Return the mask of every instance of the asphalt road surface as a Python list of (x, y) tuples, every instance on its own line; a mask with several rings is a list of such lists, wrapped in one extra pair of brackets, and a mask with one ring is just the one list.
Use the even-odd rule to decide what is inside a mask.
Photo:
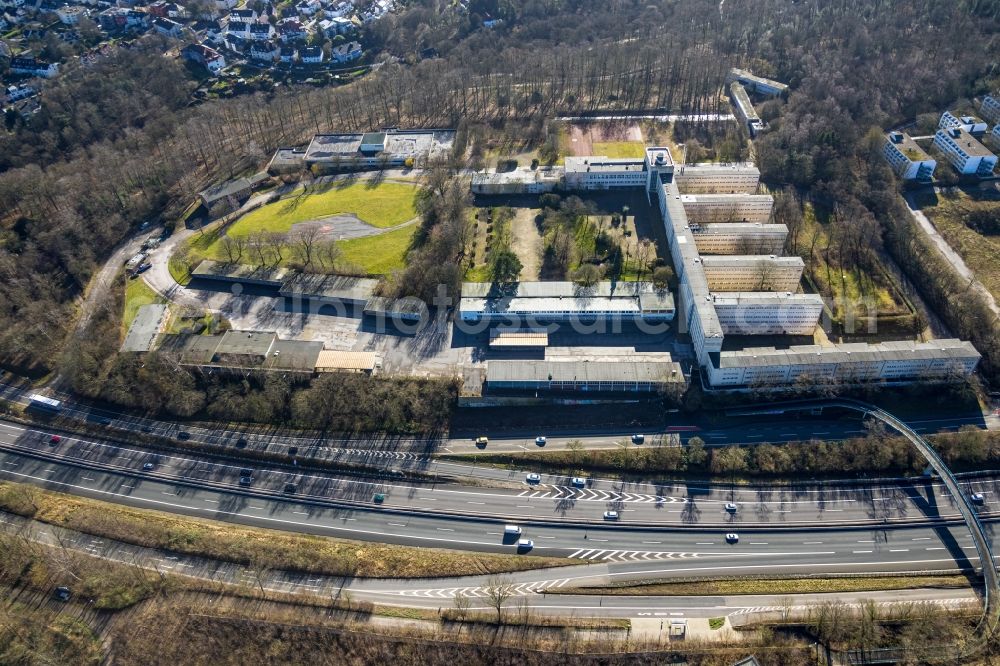
[[(131, 476), (136, 484), (157, 480), (192, 487), (205, 487), (248, 495), (295, 498), (317, 504), (371, 507), (377, 494), (381, 494), (380, 512), (432, 513), (454, 517), (485, 517), (510, 521), (528, 520), (573, 523), (605, 523), (604, 511), (618, 511), (617, 524), (737, 529), (757, 526), (774, 527), (868, 524), (885, 525), (960, 518), (954, 500), (939, 482), (881, 484), (742, 488), (721, 486), (707, 487), (680, 484), (662, 485), (619, 482), (605, 479), (579, 478), (575, 486), (569, 478), (546, 475), (530, 484), (524, 472), (486, 469), (495, 476), (489, 484), (415, 483), (404, 480), (361, 479), (330, 472), (299, 470), (290, 465), (241, 463), (200, 454), (160, 453), (118, 443), (60, 434), (56, 443), (51, 432), (0, 420), (0, 465), (7, 471), (35, 470), (42, 474), (53, 474), (47, 460), (59, 465), (59, 478), (95, 488), (92, 471), (114, 470)], [(986, 499), (983, 510), (985, 516), (1000, 495), (996, 480), (988, 478), (967, 482), (968, 491), (982, 493)], [(431, 462), (428, 471), (462, 474), (471, 470), (449, 463)], [(248, 486), (240, 483), (245, 476), (252, 479)]]

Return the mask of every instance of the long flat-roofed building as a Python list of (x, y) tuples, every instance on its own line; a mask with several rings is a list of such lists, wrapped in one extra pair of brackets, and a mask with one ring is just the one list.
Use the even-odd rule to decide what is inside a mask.
[(570, 190), (603, 190), (621, 188), (639, 188), (646, 184), (647, 176), (644, 158), (609, 158), (601, 156), (589, 156), (585, 157), (565, 157), (565, 187)]
[(996, 95), (985, 95), (980, 106), (980, 112), (985, 120), (991, 123), (1000, 124), (1000, 92)]
[(956, 171), (964, 175), (976, 175), (980, 177), (990, 177), (997, 163), (997, 157), (970, 134), (963, 129), (956, 127), (951, 127), (946, 129), (940, 129), (935, 133), (934, 144), (946, 155)]
[(765, 129), (765, 125), (755, 110), (746, 90), (741, 84), (737, 82), (730, 83), (730, 97), (740, 120), (748, 130), (751, 137), (755, 137), (759, 133)]
[(448, 156), (454, 143), (455, 132), (451, 130), (408, 130), (388, 129), (380, 132), (315, 135), (307, 148), (304, 157), (304, 165), (325, 171), (368, 169), (404, 166), (409, 159), (418, 164), (432, 158)]
[(582, 287), (572, 282), (521, 282), (505, 287), (489, 283), (469, 283), (463, 283), (459, 311), (460, 319), (467, 322), (487, 321), (491, 322), (512, 321), (519, 325), (523, 323), (531, 326), (536, 322), (588, 321), (618, 319), (641, 319), (651, 321), (669, 321), (674, 318), (675, 310), (673, 298), (669, 291), (657, 289), (649, 282), (601, 282), (591, 287)]
[(711, 255), (700, 258), (710, 290), (726, 292), (779, 291), (796, 292), (804, 269), (804, 261), (799, 257), (785, 257), (773, 255)]
[(760, 174), (759, 169), (752, 164), (744, 163), (729, 164), (702, 163), (698, 164), (679, 166), (676, 170), (676, 183), (681, 192), (688, 194), (709, 193), (737, 193), (752, 194), (756, 192), (759, 186)]
[(887, 140), (883, 148), (883, 153), (895, 173), (904, 180), (913, 180), (928, 181), (932, 179), (937, 163), (906, 133), (893, 131), (887, 135)]
[(755, 75), (746, 70), (738, 68), (732, 68), (728, 73), (726, 83), (737, 83), (743, 86), (750, 92), (768, 96), (778, 96), (784, 94), (788, 89), (787, 84)]
[(970, 343), (957, 340), (936, 340), (922, 343), (900, 341), (875, 344), (857, 343), (825, 347), (814, 345), (792, 346), (787, 349), (778, 349), (771, 347), (751, 348), (714, 355), (707, 369), (711, 386), (744, 387), (786, 385), (805, 380), (820, 384), (848, 383), (862, 381), (879, 381), (887, 383), (905, 383), (920, 380), (949, 380), (964, 377), (973, 372), (981, 356)]
[(982, 136), (987, 130), (988, 126), (986, 122), (979, 118), (970, 115), (956, 116), (949, 111), (944, 111), (939, 121), (939, 129), (958, 128), (963, 130), (974, 136)]
[(693, 224), (724, 222), (739, 222), (766, 223), (770, 220), (774, 201), (772, 195), (755, 195), (742, 194), (685, 194), (680, 197), (689, 221)]
[(788, 292), (714, 292), (712, 296), (712, 302), (723, 330), (726, 334), (741, 335), (812, 335), (823, 312), (823, 300), (818, 294), (799, 294)]
[(564, 173), (562, 169), (550, 168), (541, 168), (533, 169), (522, 167), (509, 172), (491, 173), (477, 173), (473, 175), (471, 183), (471, 190), (474, 194), (493, 195), (529, 193), (530, 194), (540, 194), (552, 191), (562, 184)]
[(621, 361), (555, 361), (543, 360), (491, 361), (487, 363), (486, 379), (484, 383), (486, 390), (613, 392), (656, 392), (667, 384), (685, 381), (680, 366), (666, 355), (665, 360)]
[(993, 129), (990, 135), (992, 141), (994, 146), (998, 149), (1000, 149), (1000, 123), (998, 123)]
[(758, 254), (762, 255), (781, 254), (788, 232), (787, 226), (783, 224), (737, 223), (692, 224), (691, 228), (698, 250), (702, 254), (743, 255)]

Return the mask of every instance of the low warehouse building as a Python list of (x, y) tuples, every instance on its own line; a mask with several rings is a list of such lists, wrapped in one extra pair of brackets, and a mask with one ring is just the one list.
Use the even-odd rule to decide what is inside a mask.
[(468, 322), (491, 321), (537, 322), (586, 321), (621, 319), (640, 319), (650, 321), (671, 321), (675, 313), (674, 301), (669, 291), (655, 288), (652, 283), (622, 282), (601, 282), (591, 287), (583, 287), (572, 282), (521, 282), (505, 287), (491, 283), (463, 283), (459, 310), (461, 320)]
[(379, 281), (374, 279), (334, 275), (306, 274), (298, 274), (284, 282), (278, 294), (288, 299), (301, 299), (315, 304), (341, 306), (360, 309), (364, 308), (374, 294)]
[(660, 361), (519, 361), (491, 361), (487, 363), (485, 390), (544, 391), (596, 392), (620, 393), (625, 392), (656, 392), (668, 384), (684, 381), (680, 365), (670, 360)]

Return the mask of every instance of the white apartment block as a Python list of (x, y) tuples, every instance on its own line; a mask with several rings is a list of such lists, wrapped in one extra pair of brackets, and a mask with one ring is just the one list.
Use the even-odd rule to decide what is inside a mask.
[(987, 121), (996, 124), (1000, 124), (1000, 93), (996, 96), (988, 95), (984, 97), (980, 107), (980, 112)]
[(797, 291), (804, 268), (804, 261), (799, 257), (783, 257), (772, 255), (714, 255), (699, 258), (710, 290), (714, 292), (738, 292)]
[(890, 132), (887, 136), (887, 140), (883, 148), (883, 154), (897, 176), (905, 180), (913, 180), (928, 181), (932, 179), (937, 163), (907, 134), (900, 132)]
[(691, 230), (699, 253), (709, 255), (719, 254), (723, 255), (774, 254), (781, 254), (789, 229), (783, 224), (739, 223), (712, 223), (710, 224), (691, 224)]
[(604, 190), (622, 188), (637, 188), (645, 186), (648, 176), (643, 159), (633, 158), (614, 159), (601, 156), (588, 156), (584, 157), (565, 157), (565, 187), (571, 190)]
[(807, 380), (820, 384), (865, 381), (883, 381), (889, 383), (903, 383), (919, 380), (947, 380), (968, 375), (974, 370), (981, 356), (969, 342), (948, 339), (917, 343), (903, 341), (874, 344), (856, 343), (824, 347), (814, 345), (792, 346), (787, 349), (776, 349), (772, 347), (749, 348), (736, 352), (722, 352), (706, 367), (711, 386), (756, 386), (785, 385)]
[(934, 144), (946, 155), (953, 166), (960, 173), (966, 175), (976, 175), (982, 177), (990, 177), (997, 163), (997, 157), (970, 134), (961, 128), (939, 129), (935, 134)]
[(709, 193), (737, 193), (752, 194), (756, 192), (759, 184), (760, 173), (756, 166), (747, 163), (727, 164), (703, 163), (694, 165), (680, 166), (675, 173), (676, 182), (680, 191), (688, 194)]
[(994, 146), (1000, 149), (1000, 123), (998, 123), (993, 129), (990, 135)]
[(746, 90), (739, 82), (733, 82), (730, 86), (730, 96), (738, 117), (748, 130), (752, 138), (765, 129), (765, 125), (755, 110)]
[(766, 223), (770, 220), (774, 201), (772, 195), (730, 194), (687, 194), (680, 197), (689, 221), (693, 224), (732, 222)]
[(980, 119), (973, 116), (965, 116), (957, 117), (946, 110), (942, 115), (939, 121), (939, 129), (959, 128), (973, 135), (980, 136), (987, 131), (987, 123)]
[(724, 333), (735, 335), (812, 335), (823, 312), (823, 300), (818, 294), (797, 294), (789, 292), (766, 293), (756, 292), (717, 292), (710, 295)]

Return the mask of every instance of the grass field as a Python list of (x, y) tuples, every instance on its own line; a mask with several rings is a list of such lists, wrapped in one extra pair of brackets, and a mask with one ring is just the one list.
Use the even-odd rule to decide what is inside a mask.
[(367, 223), (378, 228), (391, 228), (416, 217), (414, 205), (416, 189), (412, 186), (389, 182), (372, 187), (363, 182), (355, 182), (343, 187), (332, 186), (322, 191), (297, 190), (292, 195), (249, 212), (230, 227), (226, 234), (235, 236), (246, 235), (261, 231), (286, 233), (297, 223), (332, 215), (350, 213)]
[(1000, 237), (983, 235), (967, 226), (965, 219), (974, 210), (987, 210), (1000, 217), (1000, 201), (974, 199), (964, 192), (959, 191), (954, 197), (938, 197), (936, 205), (922, 208), (923, 212), (927, 215), (947, 242), (962, 258), (975, 275), (996, 299), (1000, 299)]
[(384, 274), (403, 267), (405, 256), (414, 235), (418, 229), (418, 225), (414, 224), (402, 228), (374, 236), (341, 241), (342, 259), (345, 263), (359, 267), (369, 274)]
[(594, 154), (611, 158), (642, 158), (645, 154), (645, 143), (636, 141), (612, 141), (610, 142), (593, 142), (593, 148)]
[(127, 280), (125, 296), (124, 312), (122, 322), (122, 334), (124, 335), (128, 330), (140, 307), (151, 304), (163, 303), (167, 302), (154, 291), (140, 278)]

